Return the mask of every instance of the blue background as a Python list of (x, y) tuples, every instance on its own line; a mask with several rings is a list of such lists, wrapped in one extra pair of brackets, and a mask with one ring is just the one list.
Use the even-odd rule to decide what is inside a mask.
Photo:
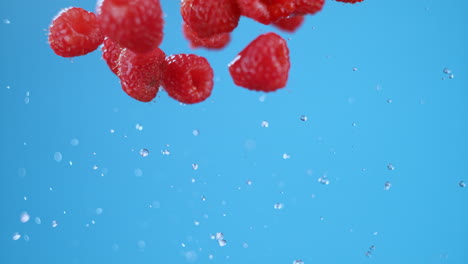
[[(205, 102), (195, 105), (182, 105), (160, 92), (155, 102), (144, 104), (131, 99), (120, 88), (118, 79), (109, 71), (99, 51), (70, 60), (56, 56), (47, 44), (47, 29), (52, 18), (62, 7), (77, 6), (94, 11), (95, 1), (46, 0), (42, 1), (0, 1), (0, 107), (1, 112), (0, 221), (0, 263), (290, 263), (301, 258), (306, 263), (468, 263), (468, 188), (459, 187), (459, 181), (468, 181), (467, 101), (468, 75), (468, 2), (460, 0), (383, 1), (369, 0), (353, 5), (328, 0), (322, 12), (306, 19), (306, 23), (294, 34), (280, 33), (288, 40), (292, 66), (287, 87), (277, 92), (265, 94), (236, 87), (229, 76), (227, 65), (255, 36), (276, 29), (242, 18), (229, 46), (221, 51), (191, 50), (181, 32), (179, 1), (161, 1), (166, 17), (165, 38), (161, 47), (167, 54), (194, 53), (207, 57), (216, 73), (213, 95)], [(209, 236), (221, 231), (228, 244), (223, 248)], [(21, 212), (27, 212), (31, 218), (26, 224), (20, 221)], [(149, 156), (143, 158), (139, 153), (142, 148), (149, 149)], [(446, 67), (453, 71), (453, 80), (442, 71)], [(317, 181), (325, 175), (330, 182), (327, 186)], [(58, 163), (53, 157), (59, 151), (63, 159)], [(274, 210), (275, 203), (283, 203), (284, 209)], [(392, 184), (390, 190), (383, 190), (387, 180)], [(308, 121), (300, 121), (300, 115), (307, 115)], [(262, 121), (268, 121), (269, 127), (262, 127)], [(395, 170), (386, 168), (390, 162)], [(21, 238), (13, 240), (16, 232)]]

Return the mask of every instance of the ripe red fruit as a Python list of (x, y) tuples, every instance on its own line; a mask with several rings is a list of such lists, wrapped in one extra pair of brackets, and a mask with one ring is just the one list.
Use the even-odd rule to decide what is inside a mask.
[(110, 39), (106, 37), (103, 44), (102, 51), (103, 52), (102, 56), (113, 73), (117, 75), (118, 73), (118, 60), (120, 55), (122, 51), (122, 49), (119, 44), (118, 44), (114, 42)]
[(302, 24), (304, 20), (304, 16), (302, 15), (294, 15), (296, 16), (292, 16), (285, 18), (280, 19), (273, 23), (273, 25), (280, 29), (284, 31), (291, 32), (291, 33), (296, 31)]
[(281, 18), (284, 18), (290, 15), (295, 9), (295, 0), (237, 0), (238, 3), (241, 10), (242, 15), (253, 19), (263, 24), (270, 24)]
[(183, 23), (183, 32), (185, 37), (189, 40), (191, 48), (195, 48), (202, 47), (209, 49), (221, 49), (225, 47), (230, 41), (230, 33), (223, 33), (206, 38), (201, 38), (196, 35), (196, 34), (187, 24)]
[(166, 57), (163, 78), (163, 86), (169, 96), (180, 102), (187, 104), (192, 104), (201, 102), (207, 99), (211, 94), (213, 87), (213, 71), (209, 63), (205, 58), (192, 54), (179, 54)]
[(281, 37), (274, 33), (266, 33), (258, 37), (245, 48), (238, 55), (229, 65), (229, 71), (236, 85), (244, 87), (251, 90), (270, 92), (285, 87), (288, 79), (288, 75), (290, 67), (289, 50), (286, 41)]
[(341, 2), (345, 3), (356, 4), (354, 3), (365, 1), (363, 0), (336, 0), (337, 2)]
[(138, 53), (145, 53), (150, 52), (161, 44), (163, 37), (163, 27), (164, 23), (163, 16), (159, 0), (104, 0), (98, 7), (98, 19), (101, 29), (104, 34), (123, 47)]
[(96, 15), (81, 8), (73, 7), (71, 8), (63, 9), (53, 20), (50, 26), (48, 41), (51, 47), (56, 54), (63, 57), (72, 57), (84, 55), (95, 50), (102, 43), (103, 38), (96, 19)]
[(162, 68), (165, 56), (164, 52), (158, 48), (156, 48), (151, 53), (139, 54), (127, 49), (123, 49), (118, 60), (118, 75), (120, 79), (122, 88), (128, 95), (137, 100), (144, 102), (149, 102), (155, 98), (161, 84), (162, 72)]
[(335, 0), (338, 2), (350, 3), (353, 4), (358, 2), (362, 2), (364, 0)]
[(303, 15), (308, 14), (314, 14), (322, 10), (325, 0), (295, 0), (296, 9), (294, 12), (295, 14), (299, 14)]
[(205, 38), (224, 33), (230, 33), (237, 27), (240, 16), (240, 11), (235, 0), (183, 0), (181, 6), (181, 12), (184, 22), (201, 38)]

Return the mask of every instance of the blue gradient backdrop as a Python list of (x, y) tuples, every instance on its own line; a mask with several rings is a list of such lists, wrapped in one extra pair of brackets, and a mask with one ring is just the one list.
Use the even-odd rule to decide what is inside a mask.
[[(166, 16), (165, 38), (161, 47), (167, 54), (194, 53), (207, 57), (215, 71), (215, 87), (212, 95), (205, 103), (183, 106), (160, 92), (156, 102), (145, 104), (131, 99), (120, 88), (118, 80), (108, 69), (99, 51), (71, 60), (56, 56), (47, 45), (47, 29), (52, 17), (62, 8), (74, 5), (94, 11), (95, 1), (46, 0), (42, 1), (0, 1), (0, 106), (1, 110), (0, 223), (0, 263), (81, 263), (150, 264), (159, 263), (289, 263), (301, 259), (305, 264), (364, 263), (392, 264), (397, 263), (468, 263), (468, 188), (460, 186), (460, 181), (468, 181), (467, 101), (468, 97), (468, 2), (460, 0), (383, 1), (369, 0), (353, 5), (328, 1), (322, 12), (312, 17), (294, 34), (281, 33), (289, 42), (292, 66), (287, 87), (275, 93), (263, 94), (236, 87), (228, 74), (227, 65), (243, 47), (261, 33), (278, 30), (242, 18), (229, 46), (222, 51), (191, 50), (182, 35), (178, 1), (161, 0)], [(228, 245), (222, 247), (209, 236), (221, 231)], [(20, 221), (22, 211), (31, 217), (25, 224)], [(150, 150), (147, 158), (139, 155), (142, 148)], [(447, 67), (454, 75), (452, 79), (442, 71)], [(273, 208), (276, 202), (285, 205), (280, 211)], [(58, 162), (53, 157), (59, 151), (63, 159)], [(317, 182), (325, 175), (329, 185)], [(387, 181), (391, 183), (390, 190), (383, 190)], [(300, 121), (300, 115), (307, 115), (308, 121)], [(390, 162), (395, 170), (386, 168)]]

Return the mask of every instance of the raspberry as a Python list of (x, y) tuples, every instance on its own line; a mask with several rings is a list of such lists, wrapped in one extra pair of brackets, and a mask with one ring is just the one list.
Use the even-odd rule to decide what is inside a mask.
[(229, 65), (229, 71), (236, 85), (252, 90), (268, 92), (274, 91), (285, 86), (287, 82), (290, 66), (289, 51), (285, 39), (274, 33), (266, 33), (258, 37), (245, 48), (239, 54)]
[(325, 0), (295, 0), (296, 9), (294, 13), (297, 14), (303, 14), (301, 15), (310, 14), (314, 14), (318, 12), (323, 8)]
[(273, 25), (280, 29), (284, 31), (291, 32), (291, 33), (296, 31), (302, 24), (304, 20), (304, 16), (302, 15), (294, 15), (296, 16), (292, 16), (285, 18), (280, 19), (273, 23)]
[(241, 13), (242, 15), (253, 19), (263, 24), (270, 24), (281, 18), (284, 18), (290, 15), (295, 9), (295, 4), (294, 0), (237, 0), (238, 3), (241, 9)]
[(102, 43), (103, 38), (96, 19), (96, 15), (81, 8), (71, 7), (72, 8), (63, 9), (53, 20), (50, 26), (48, 41), (51, 47), (56, 54), (63, 57), (72, 57), (84, 55), (93, 51)]
[(122, 49), (119, 44), (118, 44), (114, 42), (110, 39), (106, 37), (103, 44), (102, 51), (103, 52), (102, 56), (103, 58), (106, 62), (113, 73), (117, 75), (118, 73), (118, 60), (120, 55), (122, 51)]
[(202, 47), (209, 49), (221, 49), (225, 47), (230, 41), (230, 33), (223, 33), (206, 38), (202, 38), (198, 37), (194, 31), (186, 24), (184, 22), (183, 27), (183, 31), (184, 35), (190, 42), (190, 44), (191, 48), (195, 48)]
[(240, 11), (235, 0), (183, 0), (181, 7), (181, 12), (184, 22), (201, 38), (205, 38), (224, 33), (230, 33), (237, 27), (240, 16)]
[(162, 68), (165, 56), (164, 52), (158, 48), (156, 48), (151, 53), (139, 54), (127, 49), (123, 49), (118, 60), (118, 75), (120, 79), (122, 88), (128, 95), (137, 100), (144, 102), (148, 102), (154, 99), (159, 89), (161, 81)]
[(178, 54), (166, 57), (165, 62), (165, 67), (163, 77), (163, 86), (169, 96), (180, 102), (187, 104), (192, 104), (201, 102), (207, 99), (211, 94), (213, 87), (213, 71), (209, 63), (205, 58), (192, 54)]
[(138, 53), (145, 53), (150, 52), (161, 44), (163, 37), (163, 27), (164, 23), (160, 4), (159, 0), (105, 0), (97, 7), (98, 19), (101, 29), (104, 34), (123, 47)]
[(358, 2), (362, 2), (364, 0), (335, 0), (338, 2), (349, 3), (353, 4)]

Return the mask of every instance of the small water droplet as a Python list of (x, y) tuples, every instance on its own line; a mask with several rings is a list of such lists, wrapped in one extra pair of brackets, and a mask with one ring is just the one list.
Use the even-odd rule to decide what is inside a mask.
[(22, 178), (26, 176), (26, 172), (27, 173), (25, 168), (19, 168), (18, 171), (18, 176)]
[(252, 181), (250, 179), (246, 181), (246, 184), (250, 186), (252, 185)]
[(147, 149), (141, 149), (140, 151), (140, 155), (143, 157), (147, 157), (149, 154), (149, 150)]
[(30, 237), (28, 235), (24, 235), (23, 238), (26, 242), (29, 242), (30, 241)]
[(354, 68), (351, 70), (356, 71), (359, 69), (357, 67), (352, 67)]
[(41, 218), (39, 217), (35, 217), (35, 219), (34, 219), (36, 224), (39, 224), (37, 225), (41, 224)]
[(137, 246), (141, 249), (145, 248), (146, 244), (146, 242), (142, 240), (141, 240), (137, 242)]
[(72, 140), (71, 138), (70, 144), (73, 146), (78, 146), (79, 144), (79, 140), (77, 138), (73, 138)]
[(262, 121), (261, 123), (261, 127), (268, 128), (269, 126), (269, 125), (268, 121)]
[(99, 169), (98, 168), (98, 166), (97, 165), (93, 165), (92, 169), (95, 170)]
[(266, 99), (266, 94), (264, 94), (260, 96), (259, 99), (260, 102), (264, 102)]
[(192, 131), (192, 134), (195, 136), (199, 136), (200, 133), (199, 130), (196, 129)]
[(218, 239), (218, 243), (220, 247), (223, 247), (227, 245), (227, 241), (223, 239), (219, 240)]
[(306, 115), (301, 115), (300, 118), (300, 120), (305, 122), (306, 120), (307, 122), (308, 118)]
[(11, 86), (7, 85), (6, 88), (7, 89), (11, 89)]
[(54, 228), (58, 226), (58, 222), (55, 220), (53, 220), (52, 223), (52, 228)]
[(197, 226), (201, 225), (200, 224), (200, 222), (198, 221), (194, 221), (194, 225)]
[(282, 203), (275, 203), (274, 205), (274, 209), (279, 210), (283, 209), (284, 208), (284, 204)]
[(137, 123), (135, 126), (136, 130), (141, 131), (143, 130), (143, 126), (141, 124)]
[(211, 261), (214, 257), (214, 255), (213, 254), (209, 254), (208, 257)]
[(12, 22), (8, 19), (3, 19), (3, 23), (5, 24), (9, 24)]
[(138, 168), (134, 170), (134, 175), (137, 177), (141, 177), (143, 175), (143, 171), (139, 168)]
[(215, 239), (217, 240), (221, 240), (224, 239), (224, 234), (221, 232), (217, 232), (215, 235)]
[(195, 170), (197, 170), (199, 166), (198, 164), (194, 163), (192, 165), (192, 169)]
[(448, 77), (451, 79), (455, 78), (454, 77), (454, 74), (452, 72), (451, 75), (450, 73)]
[(170, 151), (166, 149), (167, 150), (163, 150), (160, 152), (164, 155), (170, 155)]
[(390, 104), (394, 101), (391, 99), (387, 99), (386, 102)]
[(393, 164), (391, 163), (390, 162), (387, 166), (387, 169), (393, 171), (395, 168)]
[(54, 155), (54, 160), (57, 162), (61, 162), (62, 160), (62, 156), (61, 152), (55, 152)]
[(324, 185), (328, 185), (330, 182), (330, 180), (326, 177), (328, 176), (324, 175), (318, 178), (318, 182)]
[(13, 240), (16, 241), (20, 239), (21, 237), (21, 235), (17, 232), (15, 232), (12, 237)]
[(459, 184), (459, 186), (463, 188), (464, 187), (466, 187), (466, 183), (464, 181), (460, 181)]
[(201, 199), (202, 201), (206, 201), (206, 197), (203, 195), (202, 194)]
[(356, 127), (357, 125), (356, 121), (355, 123), (354, 121), (352, 124), (353, 127)]
[(30, 102), (30, 100), (29, 96), (26, 96), (24, 99), (24, 103), (27, 104), (31, 103)]
[(21, 223), (27, 223), (30, 219), (30, 214), (29, 216), (28, 212), (22, 212), (20, 216), (20, 219)]
[(448, 68), (444, 68), (443, 71), (443, 73), (447, 74), (451, 74), (453, 72)]
[(375, 250), (375, 246), (373, 245), (372, 244), (369, 248), (370, 251), (374, 251)]
[(385, 182), (384, 186), (384, 190), (389, 190), (391, 188), (392, 184), (388, 181), (386, 182)]
[(101, 208), (96, 208), (95, 212), (97, 216), (98, 215), (101, 215), (103, 213), (103, 209)]
[(286, 160), (286, 159), (290, 159), (291, 157), (289, 154), (285, 153), (283, 153), (282, 158)]
[(295, 260), (294, 259), (293, 264), (304, 264), (304, 261), (300, 260)]
[(110, 129), (110, 133), (112, 134), (116, 132), (115, 131), (114, 129)]
[(367, 251), (365, 254), (365, 256), (369, 258), (372, 257), (372, 252), (371, 251)]

